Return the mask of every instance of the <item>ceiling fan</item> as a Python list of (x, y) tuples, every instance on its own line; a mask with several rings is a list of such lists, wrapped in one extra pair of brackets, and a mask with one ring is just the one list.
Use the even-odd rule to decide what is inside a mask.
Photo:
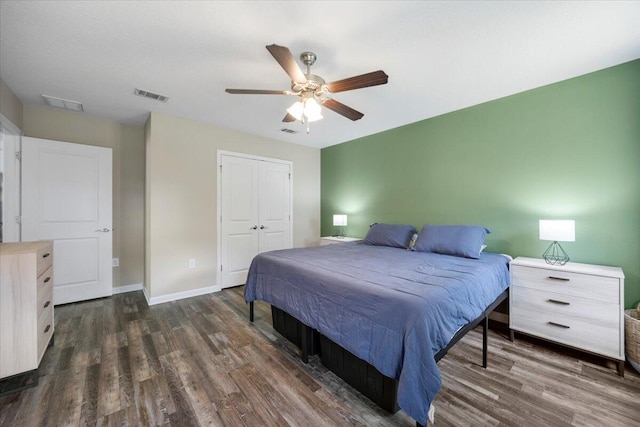
[(298, 120), (307, 125), (307, 133), (309, 132), (308, 123), (323, 118), (321, 111), (321, 105), (353, 121), (361, 119), (364, 114), (329, 97), (328, 94), (347, 91), (372, 86), (386, 84), (389, 76), (380, 70), (328, 83), (322, 77), (310, 73), (310, 68), (315, 62), (317, 58), (314, 52), (303, 52), (299, 57), (306, 66), (306, 73), (303, 73), (290, 51), (287, 47), (272, 44), (265, 46), (291, 79), (291, 90), (225, 89), (228, 94), (251, 94), (288, 95), (299, 96), (299, 100), (290, 107), (282, 121), (291, 122)]

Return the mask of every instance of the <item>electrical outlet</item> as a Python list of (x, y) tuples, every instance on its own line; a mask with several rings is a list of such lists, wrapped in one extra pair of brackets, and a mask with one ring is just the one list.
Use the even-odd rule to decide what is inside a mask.
[(118, 267), (119, 265), (119, 258), (113, 258), (112, 261), (112, 267)]
[(188, 265), (190, 269), (192, 269), (196, 267), (196, 263), (195, 259), (189, 259), (189, 261)]

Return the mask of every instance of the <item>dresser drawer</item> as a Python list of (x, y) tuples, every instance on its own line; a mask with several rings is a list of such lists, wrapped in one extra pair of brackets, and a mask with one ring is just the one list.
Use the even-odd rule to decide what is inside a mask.
[(611, 329), (612, 333), (617, 333), (620, 321), (620, 307), (618, 304), (606, 303), (594, 300), (571, 295), (561, 294), (530, 288), (520, 287), (513, 287), (510, 296), (517, 317), (519, 308), (530, 308), (548, 314), (558, 314), (564, 316), (572, 317), (578, 320), (595, 325), (601, 325)]
[[(512, 301), (512, 310), (510, 316), (510, 328), (546, 339), (617, 359), (621, 359), (619, 324), (610, 319), (606, 322), (587, 318), (581, 318), (578, 314), (556, 310), (551, 310), (534, 305), (522, 300)], [(603, 307), (602, 311), (607, 313), (598, 316), (611, 318), (611, 307)]]
[(51, 304), (42, 312), (38, 318), (37, 341), (37, 354), (38, 358), (37, 360), (38, 364), (39, 364), (49, 342), (53, 334), (54, 328), (53, 319), (53, 305)]
[(48, 242), (50, 243), (41, 248), (36, 252), (37, 262), (37, 275), (39, 276), (45, 272), (48, 268), (52, 266), (53, 250), (53, 242)]
[(611, 277), (605, 277), (540, 268), (536, 268), (517, 265), (511, 265), (511, 271), (512, 283), (517, 283), (517, 287), (524, 287), (561, 294), (580, 297), (608, 303), (619, 304), (620, 296), (620, 286), (619, 279)]
[(52, 266), (38, 278), (37, 285), (37, 314), (38, 318), (44, 310), (53, 304), (52, 295), (52, 284), (53, 280), (52, 273)]

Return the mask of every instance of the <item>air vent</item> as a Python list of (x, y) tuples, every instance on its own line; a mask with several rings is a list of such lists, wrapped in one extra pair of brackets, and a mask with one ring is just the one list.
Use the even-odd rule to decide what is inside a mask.
[(291, 129), (286, 128), (282, 128), (281, 131), (287, 133), (291, 134), (295, 134), (299, 132)]
[(73, 111), (80, 112), (84, 112), (82, 103), (75, 101), (54, 97), (42, 94), (42, 95), (47, 105), (58, 108), (61, 108)]
[(163, 102), (167, 102), (169, 99), (169, 97), (136, 88), (134, 93), (139, 96), (145, 97)]

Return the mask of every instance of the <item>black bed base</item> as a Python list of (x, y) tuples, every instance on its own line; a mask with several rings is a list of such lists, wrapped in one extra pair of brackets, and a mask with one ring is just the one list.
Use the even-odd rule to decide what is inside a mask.
[[(322, 364), (379, 406), (389, 412), (394, 413), (399, 410), (396, 400), (398, 381), (382, 374), (373, 366), (359, 358), (281, 309), (272, 306), (272, 321), (274, 329), (302, 350), (302, 359), (304, 363), (308, 363), (308, 355), (319, 354)], [(481, 323), (483, 327), (483, 354), (482, 367), (487, 368), (487, 339), (489, 314), (502, 302), (509, 296), (506, 289), (479, 317), (465, 325), (456, 333), (447, 346), (438, 352), (434, 357), (437, 363), (467, 333)], [(253, 323), (254, 313), (253, 302), (250, 302), (250, 319)], [(422, 426), (421, 422), (416, 422), (416, 426)]]
[(271, 306), (272, 316), (272, 324), (274, 329), (281, 335), (301, 349), (306, 341), (307, 345), (307, 354), (303, 356), (304, 362), (308, 364), (308, 356), (320, 353), (320, 334), (315, 330), (306, 326), (297, 319), (286, 312), (274, 306)]
[[(323, 365), (386, 411), (394, 413), (399, 410), (396, 401), (398, 380), (382, 375), (375, 367), (359, 358), (315, 330), (307, 326), (294, 317), (275, 306), (271, 306), (273, 328), (285, 338), (303, 350), (302, 355), (303, 362), (308, 363), (308, 356), (318, 354)], [(304, 346), (304, 339), (305, 333), (307, 338), (307, 350), (305, 355)]]

